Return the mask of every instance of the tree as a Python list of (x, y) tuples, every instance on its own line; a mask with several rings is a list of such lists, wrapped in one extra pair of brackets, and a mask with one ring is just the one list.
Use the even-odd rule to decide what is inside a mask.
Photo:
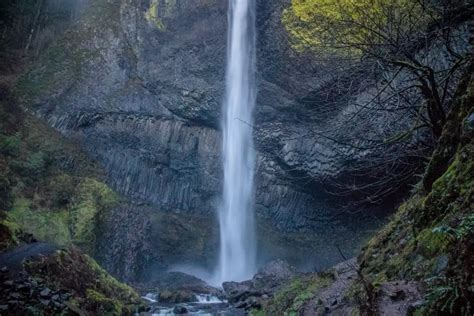
[[(468, 1), (404, 0), (292, 0), (291, 5), (283, 12), (282, 21), (290, 35), (292, 46), (297, 52), (309, 51), (330, 62), (335, 59), (345, 61), (346, 77), (342, 83), (347, 85), (348, 77), (357, 77), (360, 85), (354, 88), (352, 79), (350, 88), (341, 85), (341, 81), (330, 83), (332, 94), (339, 88), (345, 95), (350, 94), (355, 109), (341, 125), (325, 131), (312, 131), (314, 135), (324, 138), (350, 160), (349, 155), (379, 148), (378, 154), (360, 163), (356, 162), (347, 166), (348, 173), (352, 175), (351, 184), (346, 179), (334, 183), (337, 194), (353, 195), (355, 191), (363, 195), (366, 202), (380, 201), (384, 196), (392, 194), (409, 181), (418, 170), (417, 166), (424, 163), (439, 139), (446, 120), (446, 113), (451, 108), (457, 85), (472, 55), (468, 41), (469, 33), (467, 23), (474, 18), (474, 5)], [(355, 142), (339, 130), (350, 128), (353, 118), (363, 116), (369, 121), (381, 113), (396, 113), (398, 127), (390, 130), (393, 134), (370, 135), (361, 142)], [(370, 90), (370, 98), (361, 101), (356, 98), (360, 92)], [(428, 138), (424, 135), (427, 129), (431, 132)]]

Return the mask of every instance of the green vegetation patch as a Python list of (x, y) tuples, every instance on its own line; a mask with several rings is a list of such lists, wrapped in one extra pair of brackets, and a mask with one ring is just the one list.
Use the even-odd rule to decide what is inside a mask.
[[(73, 244), (78, 245), (89, 253), (94, 254), (97, 235), (102, 216), (117, 204), (118, 197), (102, 180), (104, 172), (82, 152), (77, 145), (68, 141), (60, 134), (28, 114), (21, 111), (8, 89), (2, 86), (2, 92), (7, 95), (0, 103), (0, 116), (3, 120), (0, 125), (0, 219), (7, 242), (1, 244), (1, 249), (9, 248), (20, 242), (29, 234), (42, 241), (51, 242), (63, 246)], [(6, 238), (9, 232), (11, 238)]]
[[(419, 281), (426, 285), (425, 304), (417, 311), (417, 315), (432, 315), (437, 314), (464, 315), (471, 314), (474, 310), (474, 282), (472, 276), (472, 268), (474, 264), (474, 209), (473, 205), (474, 193), (474, 155), (473, 130), (465, 126), (465, 120), (472, 112), (474, 98), (472, 93), (474, 86), (472, 80), (466, 94), (450, 114), (438, 148), (433, 155), (428, 170), (434, 166), (443, 166), (443, 160), (449, 160), (443, 173), (433, 181), (431, 188), (428, 193), (420, 189), (401, 206), (390, 223), (369, 242), (359, 258), (363, 273), (375, 288), (382, 282), (402, 279)], [(446, 157), (446, 152), (450, 152), (454, 145), (456, 149), (453, 155)], [(454, 134), (458, 135), (456, 139), (451, 138)], [(425, 173), (425, 178), (433, 172)]]
[(145, 17), (148, 22), (152, 24), (156, 27), (161, 31), (166, 31), (166, 25), (163, 19), (169, 16), (174, 8), (176, 4), (176, 0), (152, 0), (148, 9), (145, 13)]
[(267, 305), (264, 307), (265, 315), (274, 315), (283, 313), (286, 315), (298, 315), (305, 302), (306, 302), (315, 297), (318, 291), (330, 285), (333, 281), (332, 275), (328, 274), (313, 275), (315, 274), (298, 277), (293, 279), (279, 290), (275, 294)]

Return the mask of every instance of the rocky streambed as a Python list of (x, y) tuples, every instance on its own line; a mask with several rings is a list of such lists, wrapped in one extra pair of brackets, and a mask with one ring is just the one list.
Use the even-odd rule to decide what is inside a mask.
[[(145, 315), (279, 315), (284, 311), (301, 315), (352, 315), (359, 312), (363, 307), (359, 296), (364, 282), (358, 273), (360, 268), (355, 258), (340, 263), (327, 270), (320, 272), (305, 273), (299, 272), (285, 261), (279, 260), (272, 261), (260, 269), (251, 280), (240, 282), (224, 282), (222, 289), (214, 288), (194, 277), (180, 273), (171, 273), (164, 278), (170, 281), (175, 278), (176, 282), (169, 283), (167, 288), (162, 288), (161, 292), (154, 294), (148, 293), (144, 298), (150, 302), (151, 307)], [(375, 300), (374, 305), (382, 315), (408, 315), (423, 302), (419, 283), (401, 280), (394, 282), (383, 282), (374, 293)], [(167, 285), (162, 282), (161, 286)]]
[(158, 279), (145, 285), (135, 285), (143, 295), (142, 298), (150, 304), (150, 310), (144, 315), (179, 315), (183, 314), (192, 315), (247, 315), (251, 310), (261, 308), (266, 300), (270, 299), (281, 286), (286, 282), (300, 274), (286, 262), (281, 260), (277, 260), (269, 263), (260, 269), (256, 275), (250, 280), (239, 282), (224, 282), (222, 288), (212, 287), (205, 282), (193, 276), (178, 272), (170, 272), (160, 275)]
[[(73, 315), (94, 315), (100, 310), (101, 314), (150, 316), (173, 315), (246, 315), (250, 314), (277, 315), (282, 311), (294, 312), (300, 315), (349, 315), (361, 309), (359, 296), (364, 280), (359, 276), (360, 268), (355, 259), (344, 261), (323, 272), (302, 273), (283, 260), (272, 261), (265, 265), (249, 280), (241, 282), (224, 282), (221, 288), (212, 286), (197, 277), (180, 272), (164, 272), (143, 283), (133, 285), (134, 289), (114, 279), (91, 258), (74, 248), (60, 249), (51, 244), (39, 243), (27, 244), (0, 255), (0, 315), (13, 315), (24, 314), (46, 311), (51, 314), (66, 313)], [(419, 282), (400, 280), (380, 283), (374, 295), (374, 303), (377, 309), (388, 315), (405, 315), (423, 303), (422, 288)]]

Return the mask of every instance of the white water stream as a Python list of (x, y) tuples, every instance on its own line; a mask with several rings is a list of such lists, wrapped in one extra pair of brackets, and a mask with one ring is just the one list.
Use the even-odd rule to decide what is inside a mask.
[(255, 88), (255, 0), (229, 0), (229, 9), (228, 18), (229, 22), (226, 83), (226, 98), (224, 103), (223, 134), (224, 178), (223, 201), (219, 210), (220, 230), (220, 259), (217, 274), (218, 283), (225, 281), (240, 281), (251, 278), (255, 271), (255, 246), (253, 210), (255, 153), (253, 148), (252, 131), (252, 115), (255, 104), (256, 93)]

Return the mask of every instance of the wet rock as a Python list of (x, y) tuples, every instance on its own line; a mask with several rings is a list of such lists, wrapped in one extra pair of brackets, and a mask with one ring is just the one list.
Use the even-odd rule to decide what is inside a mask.
[(411, 316), (414, 315), (415, 311), (419, 309), (423, 306), (424, 302), (421, 300), (417, 301), (416, 301), (408, 306), (407, 311), (407, 316)]
[(25, 284), (21, 284), (17, 286), (17, 290), (22, 291), (20, 292), (26, 293), (30, 291), (31, 285), (27, 283), (23, 283)]
[(223, 284), (223, 288), (226, 294), (230, 297), (235, 297), (239, 296), (239, 294), (253, 291), (253, 284), (251, 280), (247, 280), (249, 281), (239, 282), (233, 282), (235, 281), (228, 282), (224, 282)]
[(9, 310), (8, 309), (8, 305), (0, 305), (0, 312), (5, 311)]
[(192, 302), (196, 300), (194, 293), (188, 290), (165, 290), (159, 293), (159, 302), (164, 303), (183, 303)]
[(224, 292), (220, 289), (214, 288), (199, 278), (180, 272), (167, 272), (155, 276), (153, 281), (147, 283), (147, 287), (140, 290), (144, 293), (158, 293), (156, 299), (162, 303), (181, 303), (196, 302), (197, 299), (196, 295), (208, 295), (217, 297), (223, 300), (224, 296)]
[(186, 314), (188, 311), (186, 307), (182, 306), (176, 306), (175, 308), (174, 306), (173, 312), (174, 314), (179, 315)]
[(465, 120), (464, 127), (466, 131), (474, 131), (474, 113), (471, 113)]
[(392, 300), (397, 301), (401, 300), (405, 298), (405, 292), (403, 290), (399, 289), (396, 290), (392, 292), (389, 292), (388, 295)]
[(44, 288), (40, 293), (41, 298), (42, 297), (46, 297), (50, 296), (51, 292), (52, 291), (48, 288)]
[(41, 304), (45, 306), (49, 306), (51, 302), (50, 300), (42, 300), (44, 299), (40, 300)]
[(285, 281), (290, 279), (294, 277), (297, 273), (296, 269), (288, 264), (288, 262), (281, 260), (276, 260), (267, 264), (259, 270), (257, 274), (252, 278), (253, 287), (258, 290), (268, 293), (272, 292)]
[(3, 285), (6, 287), (12, 287), (14, 283), (12, 280), (8, 280), (4, 282), (3, 281)]
[(257, 297), (251, 296), (253, 297), (250, 297), (245, 301), (246, 305), (246, 309), (257, 308), (261, 307), (261, 305), (260, 301)]
[(8, 273), (9, 271), (9, 269), (5, 266), (3, 266), (0, 270), (1, 273)]
[(442, 272), (447, 268), (449, 262), (449, 258), (447, 255), (444, 255), (437, 257), (436, 260), (435, 274), (437, 275)]
[(225, 282), (223, 285), (224, 290), (228, 297), (228, 301), (233, 304), (237, 308), (246, 309), (257, 308), (262, 305), (262, 300), (267, 300), (282, 284), (298, 274), (295, 268), (291, 266), (286, 262), (281, 260), (275, 260), (262, 267), (252, 279), (242, 282)]
[(420, 284), (415, 281), (394, 281), (392, 282), (381, 283), (377, 297), (377, 308), (381, 315), (407, 315), (409, 309), (413, 309), (414, 305), (423, 300), (420, 289)]

